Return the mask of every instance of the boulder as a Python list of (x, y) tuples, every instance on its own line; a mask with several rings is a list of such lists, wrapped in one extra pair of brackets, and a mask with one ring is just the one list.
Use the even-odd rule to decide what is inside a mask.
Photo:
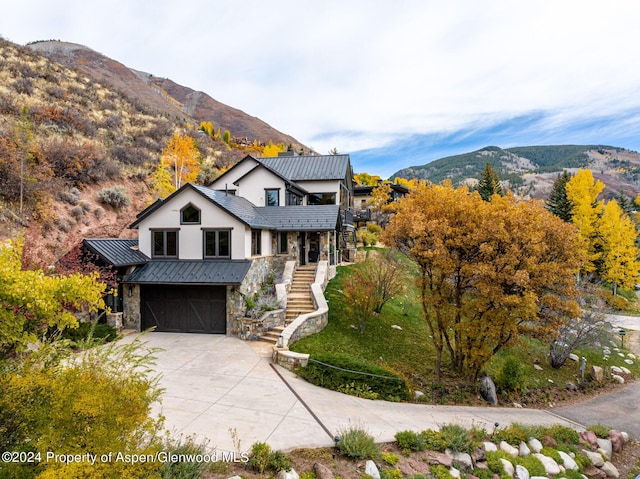
[(471, 456), (467, 453), (457, 452), (446, 449), (445, 454), (452, 458), (454, 462), (458, 464), (458, 466), (467, 472), (473, 471), (473, 462)]
[(604, 378), (604, 374), (603, 369), (602, 367), (596, 366), (595, 365), (591, 367), (590, 374), (590, 378), (595, 381), (600, 382), (602, 382)]
[(540, 453), (543, 447), (542, 443), (537, 439), (535, 438), (531, 438), (528, 443), (530, 448), (533, 453)]
[(495, 384), (489, 376), (485, 376), (480, 383), (480, 393), (482, 398), (486, 401), (493, 405), (497, 405), (498, 403), (496, 389)]
[(509, 461), (505, 459), (501, 458), (500, 458), (504, 471), (508, 476), (513, 477), (515, 472), (513, 464)]
[(612, 446), (612, 451), (615, 453), (622, 451), (625, 441), (625, 440), (622, 434), (619, 430), (609, 430), (609, 438), (611, 442)]
[(617, 374), (621, 374), (623, 372), (621, 368), (617, 366), (611, 366), (610, 369), (612, 373)]
[(578, 390), (578, 387), (572, 382), (567, 382), (565, 386), (567, 390), (574, 392)]
[[(412, 476), (416, 474), (420, 474), (427, 475), (430, 471), (428, 464), (422, 461), (419, 461), (413, 458), (409, 458), (401, 457), (399, 462), (397, 466), (400, 470), (404, 476)], [(321, 479), (319, 476), (317, 479)]]
[(277, 479), (299, 479), (299, 476), (297, 472), (292, 468), (290, 471), (280, 470), (277, 476)]
[(569, 355), (569, 359), (576, 362), (579, 361), (579, 357), (576, 354), (572, 353)]
[(546, 447), (552, 448), (555, 449), (557, 448), (557, 442), (552, 436), (548, 435), (543, 438), (542, 444)]
[(515, 477), (518, 479), (530, 479), (530, 474), (528, 470), (523, 466), (521, 465), (516, 465), (515, 470)]
[(461, 473), (458, 469), (454, 468), (450, 468), (449, 470), (449, 474), (454, 478), (456, 479), (460, 479), (461, 477)]
[(431, 465), (442, 465), (448, 468), (451, 468), (453, 463), (453, 459), (447, 455), (443, 453), (434, 451), (427, 451), (425, 455), (425, 460)]
[(521, 457), (526, 457), (530, 455), (531, 454), (531, 450), (530, 449), (525, 442), (521, 442), (518, 449), (519, 449), (519, 454), (517, 454)]
[(568, 469), (578, 471), (579, 467), (573, 458), (566, 453), (562, 451), (558, 451), (559, 454), (563, 462), (565, 469)]
[(604, 465), (604, 460), (601, 454), (596, 452), (590, 451), (584, 449), (583, 448), (582, 453), (587, 456), (593, 466), (600, 468)]
[(583, 431), (579, 433), (580, 440), (591, 447), (592, 451), (593, 450), (597, 449), (598, 445), (597, 441), (597, 437), (593, 431), (586, 430), (588, 431)]
[(593, 479), (605, 479), (607, 478), (607, 474), (601, 469), (597, 467), (593, 466), (589, 466), (584, 468), (583, 472), (588, 478)]
[(621, 366), (620, 369), (621, 369), (623, 373), (628, 375), (631, 374), (631, 371), (627, 368), (623, 366)]
[(488, 452), (491, 451), (493, 452), (498, 450), (497, 445), (491, 442), (485, 441), (487, 442), (483, 442), (483, 444), (484, 450)]
[(332, 471), (326, 466), (320, 463), (316, 463), (313, 465), (313, 469), (316, 475), (316, 479), (334, 479), (335, 477)]
[(615, 466), (610, 462), (609, 461), (605, 461), (605, 462), (601, 469), (606, 475), (607, 477), (616, 479), (619, 478), (619, 472)]
[(620, 384), (623, 384), (625, 381), (625, 379), (621, 376), (617, 374), (612, 374), (611, 376), (614, 381)]
[(370, 476), (374, 479), (379, 479), (381, 478), (380, 473), (375, 463), (371, 460), (367, 460), (365, 464), (365, 468), (364, 473)]
[(532, 454), (539, 459), (542, 463), (544, 467), (547, 474), (555, 475), (561, 472), (560, 468), (556, 461), (552, 458), (539, 453)]
[(501, 441), (499, 446), (500, 450), (501, 450), (505, 452), (514, 457), (516, 457), (519, 455), (519, 451), (517, 447), (512, 446), (505, 441)]
[(602, 450), (604, 452), (607, 459), (610, 460), (612, 456), (613, 450), (611, 440), (607, 439), (598, 438), (597, 440), (598, 446), (598, 450)]
[(481, 462), (486, 460), (486, 456), (485, 451), (486, 450), (481, 447), (477, 447), (471, 455), (471, 458), (474, 464), (478, 463), (476, 462)]

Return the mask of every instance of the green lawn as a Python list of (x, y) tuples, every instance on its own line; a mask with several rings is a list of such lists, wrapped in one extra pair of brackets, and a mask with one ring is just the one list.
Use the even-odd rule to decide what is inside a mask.
[[(338, 267), (337, 276), (329, 284), (325, 293), (329, 304), (329, 319), (327, 327), (323, 331), (298, 341), (290, 346), (293, 351), (315, 354), (329, 353), (348, 356), (380, 366), (407, 379), (410, 387), (423, 391), (427, 402), (452, 403), (472, 403), (476, 401), (477, 393), (475, 385), (466, 385), (445, 372), (442, 382), (437, 382), (434, 372), (435, 353), (428, 328), (422, 317), (418, 290), (415, 284), (416, 266), (408, 261), (407, 268), (411, 276), (407, 281), (407, 291), (404, 297), (395, 299), (385, 305), (380, 315), (372, 318), (367, 322), (365, 331), (361, 333), (355, 320), (346, 313), (345, 299), (340, 290), (341, 281), (358, 265)], [(538, 340), (524, 337), (519, 344), (500, 352), (484, 369), (493, 377), (499, 372), (508, 356), (514, 356), (524, 368), (525, 391), (519, 394), (503, 395), (502, 401), (510, 400), (528, 403), (552, 402), (566, 398), (565, 385), (567, 381), (580, 383), (579, 364), (570, 360), (560, 369), (550, 368), (548, 357), (548, 345)], [(593, 364), (605, 367), (615, 365), (628, 367), (636, 377), (640, 375), (638, 364), (628, 365), (614, 352), (605, 362), (600, 348), (592, 347), (575, 351), (577, 355), (587, 357), (587, 372)], [(542, 372), (534, 368), (534, 362), (538, 362)], [(400, 326), (403, 330), (393, 329), (392, 325)], [(445, 355), (445, 368), (448, 359)]]

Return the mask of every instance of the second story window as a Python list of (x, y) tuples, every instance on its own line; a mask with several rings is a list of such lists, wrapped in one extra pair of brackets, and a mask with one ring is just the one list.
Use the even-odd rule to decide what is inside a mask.
[(260, 230), (251, 230), (251, 256), (257, 256), (261, 255), (262, 231)]
[(187, 206), (182, 209), (180, 213), (181, 215), (181, 224), (200, 224), (201, 222), (200, 210), (192, 204), (188, 204)]
[(308, 202), (307, 200), (308, 205), (336, 205), (336, 193), (309, 193), (308, 196)]
[(204, 258), (213, 258), (230, 259), (231, 255), (230, 251), (231, 245), (231, 231), (227, 229), (228, 230), (204, 230)]
[(178, 258), (178, 230), (152, 230), (153, 247), (152, 256), (155, 258)]
[(279, 206), (279, 189), (265, 189), (265, 206)]
[(302, 196), (290, 191), (288, 191), (287, 190), (285, 199), (286, 201), (286, 206), (293, 206), (302, 205)]

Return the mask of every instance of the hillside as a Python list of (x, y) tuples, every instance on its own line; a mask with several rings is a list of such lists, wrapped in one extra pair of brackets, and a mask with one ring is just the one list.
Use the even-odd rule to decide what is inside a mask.
[[(41, 261), (47, 265), (84, 237), (130, 236), (134, 233), (126, 228), (150, 201), (149, 175), (158, 163), (162, 150), (174, 134), (189, 135), (195, 139), (202, 162), (200, 181), (207, 182), (248, 154), (261, 155), (260, 143), (274, 142), (305, 149), (300, 143), (256, 118), (217, 102), (207, 95), (133, 70), (83, 46), (61, 42), (41, 42), (25, 47), (0, 39), (0, 240), (26, 231), (31, 242), (38, 245)], [(99, 201), (97, 196), (101, 189), (122, 186), (131, 203), (127, 206), (117, 209)], [(229, 144), (196, 130), (201, 120), (212, 122), (216, 130), (230, 130), (232, 138)]]
[(559, 145), (557, 146), (532, 146), (503, 149), (495, 146), (489, 146), (473, 152), (442, 158), (421, 166), (414, 166), (400, 170), (392, 175), (392, 179), (396, 177), (425, 179), (437, 183), (449, 178), (455, 184), (475, 184), (486, 164), (490, 163), (501, 179), (515, 192), (522, 195), (543, 198), (547, 196), (558, 173), (564, 170), (574, 172), (580, 168), (592, 169), (595, 177), (607, 185), (603, 195), (610, 198), (622, 191), (627, 195), (634, 198), (640, 191), (640, 153), (614, 147), (601, 145)]

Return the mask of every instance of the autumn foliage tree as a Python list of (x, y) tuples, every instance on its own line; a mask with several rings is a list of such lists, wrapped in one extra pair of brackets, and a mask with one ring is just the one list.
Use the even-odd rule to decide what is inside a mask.
[(151, 176), (155, 192), (158, 196), (164, 198), (178, 189), (186, 183), (193, 182), (197, 179), (200, 169), (200, 154), (193, 138), (187, 135), (174, 134), (162, 151), (160, 162), (153, 172)]
[(580, 310), (575, 300), (575, 277), (584, 256), (581, 242), (573, 225), (564, 222), (547, 211), (537, 202), (519, 200), (512, 196), (494, 196), (490, 202), (483, 201), (478, 192), (471, 193), (464, 187), (455, 189), (448, 183), (441, 185), (420, 185), (396, 205), (396, 214), (390, 221), (383, 237), (384, 243), (394, 246), (407, 254), (418, 264), (421, 274), (419, 282), (424, 318), (430, 329), (436, 352), (436, 374), (441, 377), (445, 351), (450, 358), (452, 372), (471, 380), (476, 378), (487, 361), (503, 347), (518, 340), (520, 333), (526, 332), (552, 337), (567, 320), (578, 316)]

